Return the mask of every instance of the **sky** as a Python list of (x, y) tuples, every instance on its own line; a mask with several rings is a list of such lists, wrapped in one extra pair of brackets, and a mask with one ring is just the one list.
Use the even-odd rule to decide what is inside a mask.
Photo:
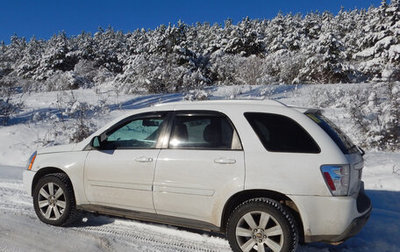
[(8, 44), (11, 36), (15, 34), (28, 40), (34, 36), (38, 39), (48, 39), (53, 35), (63, 31), (69, 36), (77, 35), (83, 31), (94, 33), (101, 27), (106, 28), (110, 26), (116, 30), (120, 30), (124, 32), (133, 31), (139, 28), (153, 29), (161, 24), (176, 23), (180, 20), (188, 24), (193, 24), (197, 22), (220, 23), (229, 18), (235, 23), (246, 17), (261, 19), (270, 19), (274, 17), (280, 12), (284, 14), (293, 13), (306, 14), (313, 11), (329, 11), (335, 14), (340, 10), (341, 6), (347, 10), (358, 8), (366, 9), (372, 5), (379, 6), (382, 0), (195, 0), (177, 0), (173, 1), (163, 0), (82, 0), (3, 0), (0, 6), (0, 40)]

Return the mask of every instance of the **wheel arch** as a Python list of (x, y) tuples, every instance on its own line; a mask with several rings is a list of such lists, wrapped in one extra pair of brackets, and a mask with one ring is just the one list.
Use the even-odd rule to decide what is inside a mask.
[(65, 174), (68, 178), (71, 184), (73, 192), (73, 186), (70, 178), (68, 174), (63, 170), (59, 168), (53, 167), (45, 167), (40, 169), (36, 172), (36, 173), (33, 179), (31, 189), (31, 196), (33, 196), (33, 192), (39, 180), (45, 176), (49, 174), (60, 173), (61, 173)]
[(287, 207), (287, 208), (291, 213), (295, 219), (298, 226), (298, 230), (301, 243), (304, 238), (304, 231), (302, 219), (299, 210), (296, 205), (295, 202), (286, 195), (275, 191), (260, 189), (253, 189), (249, 190), (241, 191), (231, 196), (226, 203), (223, 209), (221, 220), (221, 231), (224, 232), (226, 231), (226, 225), (229, 217), (232, 212), (237, 206), (246, 201), (250, 199), (263, 197), (275, 200)]
[[(76, 197), (74, 188), (70, 176), (66, 172), (59, 168), (53, 167), (43, 167), (37, 171), (32, 181), (32, 193), (34, 209), (39, 219), (44, 223), (56, 226), (67, 226), (73, 223), (79, 219), (80, 213), (76, 206)], [(49, 195), (54, 194), (51, 204), (57, 204), (58, 208), (56, 207), (50, 208), (50, 202), (47, 204), (46, 215), (41, 209), (38, 195), (44, 195), (39, 191), (46, 185), (51, 183), (55, 183), (58, 187), (57, 191), (50, 192), (50, 187), (48, 187), (48, 191)], [(60, 188), (62, 188), (61, 193), (57, 198), (55, 198)], [(58, 205), (57, 201), (63, 201), (65, 205)], [(62, 199), (58, 198), (62, 195), (64, 195)], [(62, 207), (63, 211), (61, 212), (59, 207)], [(54, 214), (52, 219), (51, 217), (52, 211)], [(40, 181), (44, 178), (43, 182)], [(46, 208), (46, 205), (42, 206)], [(58, 212), (58, 217), (56, 213), (56, 212)]]

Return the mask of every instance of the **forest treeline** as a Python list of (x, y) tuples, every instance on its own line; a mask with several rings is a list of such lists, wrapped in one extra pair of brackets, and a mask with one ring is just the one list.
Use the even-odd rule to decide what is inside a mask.
[(384, 0), (379, 7), (370, 7), (369, 9), (341, 10), (338, 14), (313, 12), (306, 15), (278, 14), (274, 19), (264, 20), (246, 18), (234, 25), (230, 19), (221, 24), (200, 23), (189, 25), (182, 22), (172, 25), (162, 25), (152, 30), (141, 29), (125, 33), (109, 28), (105, 29), (99, 28), (95, 34), (83, 32), (76, 36), (68, 37), (64, 31), (47, 40), (39, 40), (33, 37), (28, 42), (24, 37), (12, 36), (10, 44), (0, 43), (0, 87), (16, 90), (44, 91), (94, 87), (107, 83), (124, 93), (147, 92), (175, 92), (212, 85), (299, 83), (350, 83), (384, 81), (400, 81), (400, 0), (396, 0), (388, 3)]

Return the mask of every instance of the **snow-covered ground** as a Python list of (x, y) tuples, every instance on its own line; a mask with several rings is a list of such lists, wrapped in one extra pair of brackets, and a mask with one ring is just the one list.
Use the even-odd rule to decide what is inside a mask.
[[(32, 151), (42, 144), (54, 126), (54, 120), (49, 119), (60, 112), (55, 102), (60, 92), (24, 94), (25, 109), (11, 120), (9, 126), (0, 128), (0, 251), (49, 251), (53, 250), (64, 251), (181, 251), (230, 251), (227, 241), (218, 234), (200, 232), (168, 226), (102, 216), (87, 215), (81, 223), (73, 227), (62, 228), (44, 225), (35, 216), (31, 198), (23, 189), (21, 174), (26, 161)], [(363, 178), (367, 192), (372, 200), (374, 208), (370, 220), (360, 233), (339, 246), (334, 246), (318, 243), (299, 246), (299, 251), (400, 251), (400, 189), (400, 153), (384, 152), (367, 152)], [(310, 86), (232, 86), (228, 87), (212, 88), (204, 91), (212, 99), (229, 99), (237, 97), (245, 98), (249, 97), (260, 99), (266, 96), (292, 105), (303, 106), (312, 106), (318, 98), (310, 94)], [(119, 95), (111, 93), (98, 94), (92, 90), (79, 90), (73, 92), (76, 99), (95, 106), (100, 101), (106, 104), (109, 111), (92, 119), (95, 125), (99, 126), (131, 109), (147, 106), (154, 103), (181, 100), (184, 95), (180, 94), (136, 96)], [(357, 135), (341, 107), (331, 106), (325, 113), (336, 122), (351, 136)], [(324, 85), (323, 89), (337, 89), (338, 86)], [(352, 85), (342, 85), (342, 89), (360, 87)], [(61, 136), (55, 143), (65, 141)]]
[[(73, 227), (63, 228), (55, 227), (43, 224), (36, 217), (32, 205), (32, 199), (23, 189), (21, 175), (23, 167), (14, 167), (0, 166), (0, 251), (50, 251), (54, 250), (63, 251), (94, 251), (98, 250), (113, 251), (231, 251), (227, 242), (223, 237), (216, 234), (198, 232), (168, 226), (102, 216), (87, 215), (85, 221)], [(319, 243), (300, 246), (298, 251), (400, 251), (400, 188), (400, 174), (393, 173), (393, 168), (400, 163), (400, 153), (366, 153), (366, 164), (363, 175), (368, 195), (371, 197), (374, 207), (369, 222), (359, 234), (339, 246), (335, 246)]]

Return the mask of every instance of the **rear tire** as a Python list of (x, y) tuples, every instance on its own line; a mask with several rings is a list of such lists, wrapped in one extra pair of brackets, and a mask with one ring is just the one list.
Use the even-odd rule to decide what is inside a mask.
[(76, 205), (72, 185), (66, 174), (62, 173), (53, 173), (40, 178), (33, 191), (33, 203), (36, 214), (41, 221), (47, 224), (58, 226), (64, 226), (72, 223), (77, 220), (79, 213), (76, 209)]
[(255, 251), (296, 251), (298, 243), (298, 231), (293, 217), (286, 208), (276, 201), (266, 198), (254, 198), (246, 201), (237, 207), (232, 213), (227, 223), (226, 234), (231, 247), (235, 252), (246, 251), (244, 252)]

